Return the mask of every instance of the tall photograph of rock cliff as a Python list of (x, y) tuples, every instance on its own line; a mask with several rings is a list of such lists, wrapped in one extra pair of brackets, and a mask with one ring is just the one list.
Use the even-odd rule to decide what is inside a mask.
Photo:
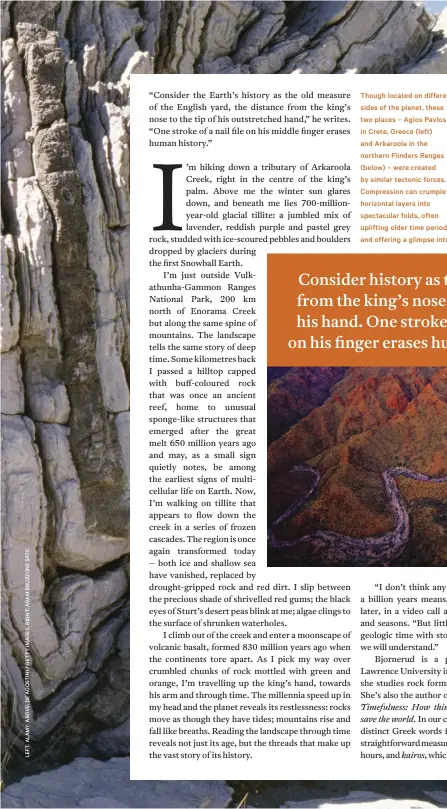
[[(442, 73), (447, 71), (447, 18), (412, 2), (208, 2), (115, 2), (111, 0), (2, 0), (2, 556), (2, 722), (3, 806), (98, 806), (110, 797), (118, 805), (194, 805), (213, 798), (184, 784), (184, 799), (153, 785), (130, 788), (125, 776), (129, 752), (129, 256), (129, 81), (132, 73), (196, 73), (237, 73), (342, 74), (354, 70), (364, 73)], [(420, 495), (419, 522), (420, 549), (441, 559), (444, 485), (391, 476), (408, 500)], [(442, 406), (442, 373), (433, 368), (430, 380), (420, 375), (409, 408)], [(329, 454), (350, 443), (347, 434), (341, 445), (310, 447), (306, 458), (289, 460), (313, 465), (323, 479)], [(383, 457), (389, 466), (400, 463), (432, 476), (446, 473), (434, 451), (428, 468), (407, 457)], [(387, 497), (384, 514), (370, 513), (377, 532), (393, 531), (395, 517)], [(315, 390), (315, 409), (331, 398), (334, 384), (350, 384), (329, 376)], [(279, 460), (272, 474), (305, 487)], [(287, 413), (273, 438), (280, 441), (293, 424)], [(292, 490), (290, 502), (275, 501), (273, 523), (299, 493)], [(372, 472), (368, 482), (379, 498), (384, 494)], [(289, 522), (271, 528), (280, 541)], [(310, 471), (298, 475), (312, 485), (317, 477)], [(52, 771), (63, 766), (70, 769), (57, 777)], [(437, 542), (425, 539), (432, 528)], [(314, 530), (309, 520), (299, 530)], [(349, 522), (336, 529), (352, 531)]]
[(447, 368), (358, 368), (269, 368), (268, 423), (269, 436), (268, 459), (268, 564), (279, 566), (447, 566)]

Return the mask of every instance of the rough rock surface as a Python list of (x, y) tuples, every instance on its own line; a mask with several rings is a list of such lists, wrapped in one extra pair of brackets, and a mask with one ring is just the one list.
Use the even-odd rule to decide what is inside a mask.
[(5, 809), (15, 807), (46, 807), (53, 806), (62, 809), (69, 807), (103, 807), (107, 809), (133, 807), (141, 807), (145, 809), (156, 809), (160, 807), (189, 809), (189, 807), (227, 807), (233, 792), (223, 781), (129, 781), (129, 759), (123, 757), (101, 762), (91, 758), (78, 758), (68, 765), (42, 774), (23, 778), (20, 782), (9, 787), (2, 793), (2, 804)]
[[(231, 788), (223, 781), (130, 781), (128, 777), (129, 771), (129, 758), (115, 758), (103, 763), (91, 758), (77, 758), (69, 765), (42, 774), (24, 778), (4, 791), (2, 804), (6, 809), (32, 807), (103, 807), (109, 809), (116, 807), (144, 807), (148, 809), (162, 807), (169, 809), (194, 807), (223, 808), (235, 801)], [(309, 800), (293, 800), (267, 804), (292, 809), (335, 809), (341, 806), (350, 809), (433, 809), (437, 806), (446, 806), (446, 792), (425, 793), (428, 800), (414, 799), (396, 800), (379, 793), (365, 790), (350, 790), (343, 796), (329, 799), (322, 797)], [(287, 782), (293, 794), (299, 795), (303, 791), (299, 781)], [(322, 786), (321, 793), (328, 791)], [(247, 807), (252, 805), (249, 799)]]
[[(127, 719), (126, 673), (114, 688), (110, 683), (109, 663), (126, 668), (129, 662), (119, 655), (119, 634), (127, 620), (128, 484), (125, 460), (127, 456), (129, 303), (128, 236), (128, 84), (90, 86), (86, 53), (93, 59), (101, 41), (103, 65), (99, 79), (133, 29), (140, 31), (145, 27), (137, 11), (112, 2), (101, 20), (99, 4), (46, 2), (35, 5), (3, 3), (3, 30), (11, 23), (2, 51), (3, 84), (2, 241), (2, 341), (3, 541), (4, 594), (2, 620), (5, 677), (2, 695), (7, 739), (19, 737), (14, 746), (23, 746), (23, 671), (26, 631), (24, 601), (25, 565), (30, 584), (30, 645), (31, 747), (39, 753), (51, 732), (51, 748), (70, 743), (60, 722), (81, 703), (84, 711), (80, 729), (74, 736), (75, 745), (95, 726), (103, 730)], [(84, 36), (97, 34), (97, 45), (84, 43), (81, 64), (75, 60), (79, 40), (74, 17), (92, 12), (92, 31), (79, 19)], [(117, 703), (98, 725), (98, 704), (117, 692)], [(73, 32), (71, 44), (65, 36), (69, 26)], [(80, 128), (82, 115), (86, 134)]]
[(25, 625), (24, 592), (26, 552), (31, 613), (30, 648), (31, 746), (37, 767), (84, 750), (124, 753), (128, 736), (128, 651), (127, 572), (128, 568), (129, 302), (129, 87), (132, 72), (200, 73), (419, 72), (445, 71), (444, 19), (436, 24), (420, 5), (409, 2), (207, 2), (41, 1), (37, 3), (3, 1), (2, 6), (2, 310), (3, 549), (3, 677), (2, 700), (6, 747), (13, 760), (23, 760)]

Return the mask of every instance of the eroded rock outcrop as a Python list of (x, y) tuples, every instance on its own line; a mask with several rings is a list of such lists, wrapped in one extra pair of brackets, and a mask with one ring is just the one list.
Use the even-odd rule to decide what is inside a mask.
[[(78, 758), (69, 765), (35, 776), (25, 778), (5, 790), (3, 794), (3, 806), (11, 809), (52, 805), (60, 807), (101, 807), (105, 809), (135, 807), (150, 809), (162, 806), (171, 808), (204, 807), (211, 809), (235, 804), (235, 794), (225, 781), (129, 781), (129, 759), (123, 758), (102, 762), (86, 758)], [(420, 793), (420, 797), (394, 799), (386, 796), (387, 788), (378, 782), (371, 784), (372, 789), (350, 789), (345, 782), (336, 782), (339, 792), (347, 792), (336, 797), (331, 793), (330, 782), (312, 782), (313, 799), (305, 799), (308, 782), (291, 781), (287, 782), (276, 782), (277, 786), (262, 787), (261, 805), (278, 806), (287, 809), (335, 809), (339, 807), (347, 809), (430, 809), (446, 805), (447, 793), (426, 788), (425, 784), (416, 790), (413, 781), (407, 794)], [(259, 794), (246, 794), (246, 807), (259, 806)], [(271, 802), (266, 803), (267, 795)], [(405, 788), (403, 783), (400, 792)]]
[[(3, 528), (3, 704), (6, 746), (22, 760), (24, 720), (24, 666), (27, 650), (30, 656), (31, 747), (40, 762), (80, 749), (124, 753), (128, 736), (128, 620), (127, 605), (129, 401), (129, 86), (132, 72), (205, 73), (419, 72), (444, 72), (446, 51), (442, 21), (437, 24), (419, 4), (394, 2), (145, 2), (50, 2), (2, 2), (3, 51), (2, 206), (2, 350)], [(25, 575), (29, 581), (30, 631), (28, 643), (24, 595)]]
[[(128, 419), (128, 291), (128, 87), (102, 92), (97, 88), (81, 100), (82, 77), (78, 80), (78, 66), (67, 54), (68, 42), (63, 36), (69, 21), (69, 3), (41, 3), (37, 9), (19, 2), (10, 10), (13, 36), (3, 42), (4, 111), (3, 116), (2, 213), (3, 222), (2, 283), (3, 362), (2, 369), (3, 510), (5, 517), (3, 543), (4, 598), (2, 622), (6, 679), (2, 694), (7, 737), (23, 737), (23, 672), (27, 650), (30, 654), (31, 744), (35, 749), (88, 694), (104, 692), (103, 663), (117, 648), (120, 631), (126, 620), (129, 491), (127, 474), (128, 436), (124, 427)], [(89, 111), (86, 122), (97, 116), (102, 128), (89, 144), (79, 125), (86, 103)], [(112, 707), (100, 727), (118, 724)], [(29, 588), (29, 610), (25, 609), (25, 579)], [(110, 49), (120, 45), (110, 34)], [(109, 20), (112, 32), (123, 29)], [(97, 169), (91, 155), (96, 150)]]
[[(25, 778), (5, 790), (2, 801), (3, 807), (34, 807), (38, 806), (79, 807), (103, 807), (107, 809), (133, 807), (141, 807), (145, 809), (156, 809), (161, 806), (180, 807), (184, 809), (196, 807), (226, 807), (230, 801), (233, 791), (222, 781), (129, 781), (129, 759), (124, 757), (101, 762), (91, 758), (78, 758), (69, 765), (38, 775)], [(427, 809), (419, 804), (413, 809)]]

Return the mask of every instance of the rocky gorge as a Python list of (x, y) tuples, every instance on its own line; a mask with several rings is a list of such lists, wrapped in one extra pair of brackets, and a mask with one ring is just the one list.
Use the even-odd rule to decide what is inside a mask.
[[(69, 762), (77, 756), (107, 759), (129, 753), (129, 484), (129, 94), (131, 73), (324, 73), (367, 72), (444, 73), (447, 68), (447, 21), (430, 16), (420, 4), (396, 2), (182, 2), (46, 1), (32, 3), (2, 1), (2, 559), (2, 731), (6, 778), (11, 779)], [(30, 711), (30, 757), (24, 765), (25, 712)]]

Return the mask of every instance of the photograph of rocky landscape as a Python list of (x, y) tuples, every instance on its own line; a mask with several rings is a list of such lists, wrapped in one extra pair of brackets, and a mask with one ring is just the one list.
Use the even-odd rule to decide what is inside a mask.
[(276, 566), (445, 566), (447, 562), (447, 368), (270, 368), (268, 390), (268, 564)]
[[(2, 558), (2, 770), (4, 807), (147, 806), (223, 806), (233, 800), (233, 789), (224, 782), (129, 782), (129, 487), (128, 483), (129, 421), (129, 94), (132, 73), (290, 73), (340, 73), (354, 70), (364, 73), (443, 73), (447, 71), (447, 20), (443, 4), (403, 2), (218, 2), (128, 2), (108, 0), (2, 0)], [(407, 503), (418, 497), (418, 551), (431, 564), (442, 564), (442, 532), (445, 528), (445, 485), (401, 478), (398, 482)], [(442, 373), (434, 370), (429, 381), (421, 374), (408, 409), (442, 410)], [(395, 517), (372, 470), (367, 485), (386, 509), (382, 517), (372, 505), (368, 516), (379, 533), (393, 530)], [(421, 458), (381, 458), (432, 475), (445, 475), (440, 447), (430, 455), (430, 468), (419, 464), (428, 449), (420, 441)], [(277, 806), (304, 799), (316, 801), (333, 793), (319, 786), (264, 798)], [(439, 806), (440, 783), (404, 788), (398, 795)], [(271, 474), (291, 481), (291, 498), (312, 480), (313, 472), (290, 474), (279, 459)], [(314, 408), (323, 404), (336, 380), (330, 377), (315, 388)], [(300, 415), (284, 410), (273, 437), (278, 440)], [(330, 451), (322, 445), (307, 447), (309, 465)], [(279, 499), (274, 501), (273, 521), (291, 505)], [(25, 560), (28, 567), (29, 599), (25, 604)], [(25, 640), (30, 651), (25, 683)], [(272, 529), (280, 540), (288, 525)], [(393, 793), (392, 787), (383, 788), (377, 799)], [(348, 520), (337, 530), (354, 530)], [(299, 530), (313, 530), (311, 518)], [(29, 718), (29, 736), (25, 734), (25, 718)]]

